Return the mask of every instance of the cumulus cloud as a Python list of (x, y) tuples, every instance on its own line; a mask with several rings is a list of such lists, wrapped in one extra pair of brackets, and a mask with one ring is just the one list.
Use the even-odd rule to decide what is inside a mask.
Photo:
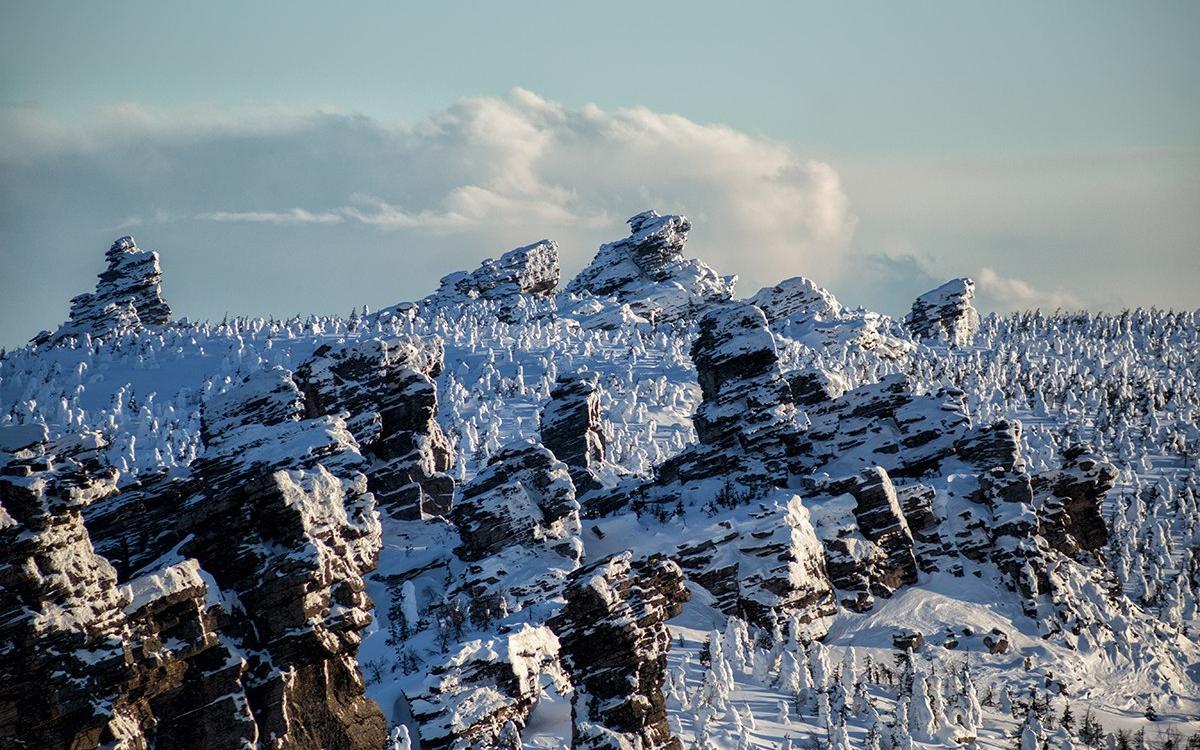
[[(695, 226), (688, 251), (726, 273), (738, 273), (744, 295), (791, 275), (804, 274), (830, 284), (844, 268), (855, 222), (836, 169), (767, 138), (640, 107), (606, 110), (593, 105), (571, 108), (517, 88), (507, 96), (468, 98), (413, 123), (391, 123), (351, 114), (276, 108), (230, 112), (162, 111), (124, 104), (68, 121), (37, 110), (0, 109), (1, 262), (39, 276), (47, 287), (21, 296), (27, 284), (4, 282), (4, 317), (30, 318), (28, 334), (58, 321), (70, 296), (89, 287), (114, 227), (137, 228), (139, 241), (161, 250), (169, 292), (183, 315), (218, 316), (228, 311), (285, 314), (313, 307), (341, 311), (365, 300), (376, 307), (433, 290), (442, 275), (543, 237), (559, 240), (566, 274), (588, 263), (599, 244), (625, 235), (624, 219), (647, 208), (687, 214)], [(319, 295), (312, 281), (312, 266), (324, 267)]]
[(1085, 304), (1075, 295), (1061, 286), (1050, 290), (1040, 289), (1021, 279), (1002, 275), (990, 267), (982, 267), (974, 277), (976, 284), (976, 294), (981, 306), (986, 309), (999, 312), (1038, 309), (1048, 312), (1058, 309), (1075, 310), (1083, 308)]

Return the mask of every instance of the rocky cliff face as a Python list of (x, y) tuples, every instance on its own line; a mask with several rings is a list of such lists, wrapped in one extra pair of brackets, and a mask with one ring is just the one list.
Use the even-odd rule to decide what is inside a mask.
[(453, 462), (453, 449), (435, 420), (439, 402), (434, 380), (442, 371), (444, 354), (440, 339), (406, 338), (372, 339), (323, 345), (297, 370), (296, 378), (306, 396), (307, 408), (311, 414), (349, 413), (347, 427), (366, 456), (372, 460), (366, 469), (368, 485), (380, 506), (399, 518), (413, 518), (444, 515), (450, 508), (454, 487), (453, 479), (446, 473)]
[(719, 276), (701, 261), (683, 258), (683, 250), (691, 224), (685, 217), (674, 215), (661, 216), (652, 210), (629, 218), (630, 237), (602, 246), (592, 262), (565, 287), (566, 294), (614, 298), (618, 304), (627, 305), (637, 317), (647, 320), (667, 321), (693, 317), (709, 305), (731, 299), (735, 278)]
[(563, 664), (576, 689), (572, 702), (572, 748), (596, 750), (636, 746), (649, 750), (681, 750), (682, 746), (668, 726), (662, 686), (666, 670), (666, 656), (671, 640), (664, 622), (680, 613), (688, 596), (679, 566), (661, 556), (637, 561), (628, 553), (609, 558), (576, 572), (567, 590), (565, 608), (551, 623), (561, 645)]
[(918, 297), (905, 321), (915, 338), (941, 340), (960, 347), (969, 342), (979, 328), (979, 316), (973, 305), (974, 293), (974, 282), (968, 278), (958, 278), (951, 281)]
[(161, 294), (161, 274), (158, 253), (139, 249), (131, 236), (125, 236), (116, 240), (106, 254), (107, 268), (100, 274), (95, 292), (82, 294), (72, 299), (69, 320), (52, 334), (45, 333), (35, 339), (35, 343), (53, 343), (69, 337), (81, 337), (85, 334), (100, 337), (111, 333), (131, 330), (147, 325), (162, 325), (169, 322), (171, 311)]
[(540, 433), (542, 443), (560, 460), (567, 464), (578, 495), (582, 495), (600, 486), (595, 474), (605, 459), (605, 441), (601, 421), (598, 376), (593, 372), (559, 377), (541, 414)]
[[(122, 575), (94, 551), (82, 510), (116, 500), (116, 472), (101, 465), (99, 436), (85, 434), (70, 441), (12, 451), (4, 461), (0, 492), (13, 544), (6, 544), (5, 591), (11, 593), (0, 648), (51, 661), (23, 664), (21, 676), (5, 683), (21, 690), (2, 699), (19, 718), (8, 734), (40, 747), (95, 747), (112, 742), (131, 747), (237, 747), (256, 742), (273, 747), (379, 748), (387, 733), (379, 708), (365, 698), (355, 656), (361, 630), (371, 621), (372, 604), (364, 593), (363, 574), (373, 566), (380, 542), (380, 527), (355, 443), (339, 417), (304, 418), (304, 400), (287, 371), (268, 369), (206, 402), (202, 427), (208, 445), (191, 478), (178, 479), (187, 490), (156, 480), (135, 487), (136, 502), (115, 504), (93, 517), (102, 548), (116, 552), (129, 544), (114, 516), (144, 507), (170, 507), (170, 512), (128, 520), (162, 522), (162, 535), (180, 542), (156, 560), (124, 556)], [(166, 492), (167, 498), (149, 498), (154, 487)]]

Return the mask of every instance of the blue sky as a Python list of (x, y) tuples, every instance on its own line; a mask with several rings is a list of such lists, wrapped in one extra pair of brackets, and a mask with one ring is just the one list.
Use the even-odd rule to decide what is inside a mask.
[(188, 317), (348, 310), (355, 303), (377, 307), (430, 291), (440, 275), (546, 235), (560, 240), (568, 272), (586, 263), (598, 242), (621, 236), (623, 218), (651, 206), (694, 217), (693, 252), (725, 273), (740, 273), (743, 294), (787, 275), (808, 274), (848, 301), (897, 313), (922, 289), (952, 275), (975, 275), (984, 309), (1086, 305), (1106, 309), (1148, 304), (1195, 308), (1200, 299), (1200, 5), (1193, 3), (603, 3), (347, 3), (5, 3), (0, 15), (0, 346), (11, 346), (62, 320), (70, 296), (91, 287), (111, 237), (127, 232), (162, 253), (168, 300)]

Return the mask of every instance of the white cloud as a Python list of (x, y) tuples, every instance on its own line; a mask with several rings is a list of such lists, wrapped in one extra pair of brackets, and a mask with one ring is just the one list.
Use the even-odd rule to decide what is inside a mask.
[[(855, 223), (836, 171), (827, 164), (802, 158), (786, 145), (738, 131), (640, 107), (607, 111), (591, 104), (573, 109), (518, 88), (506, 96), (468, 98), (413, 124), (391, 124), (357, 116), (276, 108), (232, 113), (164, 112), (133, 105), (116, 105), (71, 126), (39, 112), (7, 113), (0, 127), (10, 137), (0, 163), (24, 164), (32, 171), (51, 161), (113, 179), (121, 186), (104, 226), (112, 226), (132, 215), (143, 217), (142, 232), (156, 231), (150, 215), (171, 216), (175, 235), (188, 220), (230, 225), (358, 227), (420, 242), (439, 236), (462, 255), (465, 248), (485, 246), (491, 254), (546, 236), (559, 240), (568, 272), (588, 262), (599, 243), (624, 235), (623, 219), (648, 208), (687, 214), (695, 224), (690, 252), (727, 273), (739, 273), (743, 293), (800, 272), (831, 281), (841, 269)], [(447, 252), (441, 274), (479, 260)]]
[(1002, 312), (1037, 309), (1050, 312), (1060, 308), (1066, 310), (1076, 310), (1084, 307), (1082, 301), (1072, 293), (1061, 287), (1050, 290), (1038, 289), (1027, 282), (1017, 278), (1004, 276), (989, 267), (982, 267), (974, 277), (978, 300), (984, 309)]

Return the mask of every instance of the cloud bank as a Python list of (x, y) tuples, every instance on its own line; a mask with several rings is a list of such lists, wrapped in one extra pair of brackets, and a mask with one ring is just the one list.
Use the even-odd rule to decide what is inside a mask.
[[(827, 163), (802, 158), (781, 142), (638, 107), (608, 111), (593, 105), (572, 109), (517, 88), (507, 96), (467, 98), (416, 123), (391, 123), (336, 113), (270, 109), (223, 114), (156, 111), (132, 105), (116, 106), (70, 124), (33, 110), (5, 110), (0, 125), (0, 190), (4, 194), (3, 261), (35, 277), (43, 288), (3, 312), (25, 318), (26, 336), (60, 321), (69, 296), (90, 287), (109, 234), (136, 229), (140, 243), (161, 250), (171, 300), (184, 315), (219, 316), (225, 311), (284, 313), (314, 309), (343, 311), (364, 298), (380, 306), (434, 289), (440, 276), (544, 236), (559, 240), (568, 274), (587, 263), (600, 243), (625, 235), (624, 219), (647, 208), (688, 214), (695, 225), (689, 250), (724, 273), (738, 273), (745, 295), (789, 275), (806, 274), (828, 283), (842, 274), (856, 223), (836, 170)], [(305, 279), (323, 264), (326, 284), (319, 291)], [(16, 284), (5, 281), (5, 294), (22, 296)], [(328, 268), (345, 263), (352, 271)]]

